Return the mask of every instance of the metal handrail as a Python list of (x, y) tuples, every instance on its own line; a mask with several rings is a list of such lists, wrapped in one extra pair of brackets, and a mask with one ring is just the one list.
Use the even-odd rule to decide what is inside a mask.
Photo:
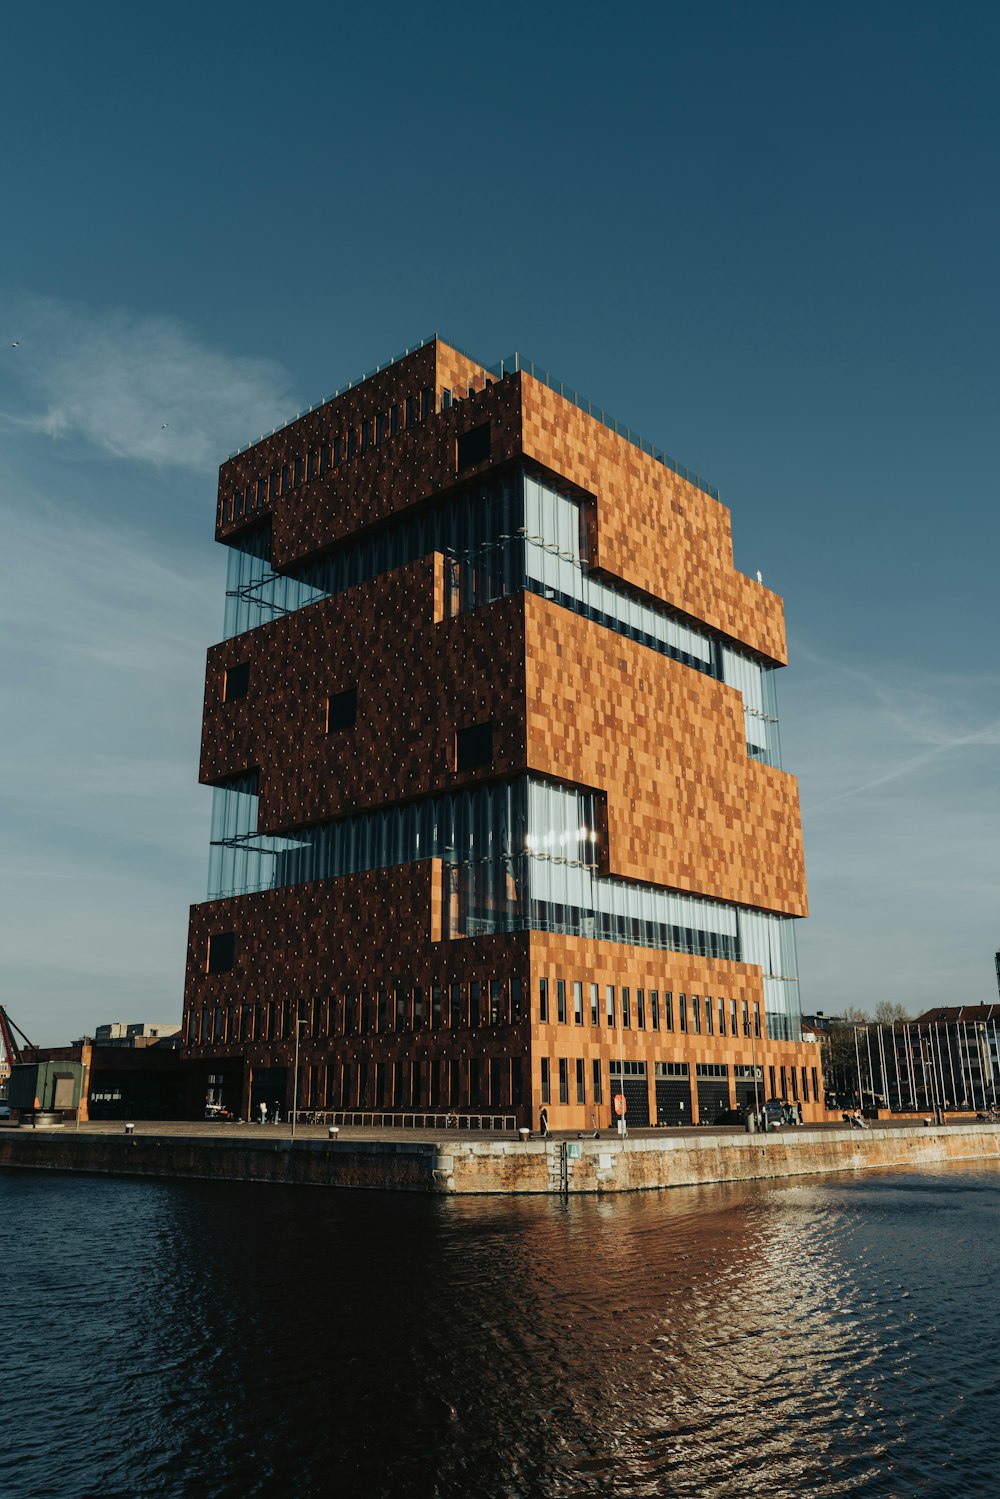
[(516, 1114), (461, 1113), (457, 1111), (427, 1112), (411, 1111), (349, 1110), (327, 1111), (300, 1110), (294, 1115), (297, 1126), (311, 1124), (342, 1127), (377, 1128), (393, 1128), (477, 1130), (493, 1132), (516, 1132), (518, 1126)]

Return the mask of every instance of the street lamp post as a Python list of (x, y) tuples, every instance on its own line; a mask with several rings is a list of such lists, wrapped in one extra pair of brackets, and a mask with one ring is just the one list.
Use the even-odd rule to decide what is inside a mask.
[(302, 1026), (307, 1023), (304, 1019), (297, 1017), (295, 1024), (295, 1044), (293, 1078), (293, 1093), (291, 1127), (291, 1139), (295, 1139), (298, 1098), (299, 1053), (300, 1031)]
[(756, 1032), (756, 1016), (751, 1019), (751, 1034), (752, 1064), (755, 1094), (755, 1113), (759, 1114), (760, 1108), (760, 1104), (756, 1058), (755, 1046)]
[(623, 1041), (623, 1006), (622, 993), (618, 994), (618, 1030), (620, 1075), (619, 1076), (619, 1086), (623, 1102), (623, 1111), (618, 1119), (618, 1135), (623, 1138), (627, 1133), (625, 1081), (624, 1068)]

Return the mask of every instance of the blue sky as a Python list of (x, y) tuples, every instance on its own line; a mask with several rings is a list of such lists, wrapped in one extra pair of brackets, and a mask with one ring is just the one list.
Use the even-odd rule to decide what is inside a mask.
[(204, 898), (210, 793), (196, 784), (204, 650), (221, 635), (225, 556), (212, 542), (216, 468), (230, 450), (435, 329), (488, 362), (519, 349), (717, 483), (732, 511), (737, 564), (785, 596), (792, 665), (778, 681), (785, 766), (800, 777), (812, 913), (799, 938), (804, 1009), (991, 1000), (1000, 934), (996, 570), (1000, 544), (995, 470), (1000, 12), (989, 4), (516, 4), (499, 7), (420, 7), (55, 5), (5, 16), (0, 304), (0, 767), (0, 999), (35, 1040), (57, 1043), (107, 1020), (179, 1018), (188, 903)]

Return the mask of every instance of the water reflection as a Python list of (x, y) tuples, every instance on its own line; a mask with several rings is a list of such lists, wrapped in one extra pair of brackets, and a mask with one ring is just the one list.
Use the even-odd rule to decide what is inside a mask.
[(995, 1222), (1000, 1172), (979, 1166), (774, 1186), (745, 1185), (599, 1200), (446, 1200), (286, 1189), (0, 1176), (0, 1265), (14, 1296), (4, 1398), (19, 1452), (0, 1451), (0, 1493), (23, 1496), (320, 1496), (348, 1490), (355, 1496), (692, 1495), (992, 1495), (990, 1419), (997, 1397), (992, 1363), (979, 1357), (997, 1331)]

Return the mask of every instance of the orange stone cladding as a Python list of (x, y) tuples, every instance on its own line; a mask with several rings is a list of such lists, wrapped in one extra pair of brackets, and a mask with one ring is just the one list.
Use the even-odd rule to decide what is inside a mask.
[[(696, 1069), (699, 1064), (726, 1064), (730, 1107), (737, 1107), (734, 1066), (760, 1069), (761, 1103), (769, 1096), (769, 1069), (784, 1070), (806, 1121), (824, 1119), (819, 1049), (815, 1044), (787, 1042), (768, 1037), (764, 1020), (764, 996), (760, 970), (754, 966), (687, 956), (623, 944), (531, 932), (530, 941), (532, 991), (531, 1024), (532, 1096), (541, 1097), (541, 1058), (549, 1058), (552, 1102), (546, 1106), (552, 1128), (587, 1129), (595, 1108), (601, 1128), (611, 1121), (611, 1099), (606, 1094), (598, 1107), (592, 1097), (592, 1063), (599, 1059), (606, 1086), (610, 1067), (621, 1059), (645, 1063), (650, 1121), (657, 1120), (654, 1067), (657, 1062), (687, 1063), (690, 1071), (688, 1115), (693, 1123), (709, 1122), (699, 1120)], [(648, 1008), (644, 1028), (638, 1029), (635, 999), (638, 990), (671, 996), (676, 1007), (679, 996), (713, 999), (713, 1034), (680, 1031), (676, 1009), (673, 1030), (667, 1030), (661, 1013), (659, 1030), (653, 1030)], [(631, 989), (633, 1010), (629, 1029), (607, 1026), (605, 990), (614, 985), (616, 1019), (621, 1017), (621, 986)], [(719, 998), (724, 1000), (728, 1017), (730, 1001), (736, 999), (741, 1034), (718, 1035), (716, 1016)], [(559, 1105), (557, 1085), (559, 1058), (570, 1061), (570, 1104)], [(575, 1100), (575, 1060), (584, 1059), (587, 1101), (581, 1106)], [(761, 1018), (761, 1036), (742, 1033), (742, 1000), (747, 1001), (752, 1033), (755, 1001)], [(574, 1024), (573, 982), (583, 983), (584, 1024)], [(539, 1020), (539, 980), (549, 980), (548, 1022)], [(566, 983), (567, 1021), (557, 1021), (557, 986), (560, 979)], [(598, 1026), (591, 1024), (589, 985), (598, 984)], [(820, 1088), (814, 1090), (813, 1068)]]
[[(596, 792), (602, 819), (601, 873), (787, 915), (807, 910), (797, 788), (794, 777), (748, 758), (740, 692), (529, 592), (448, 618), (443, 557), (434, 554), (211, 648), (206, 677), (201, 779), (211, 784), (253, 768), (260, 772), (260, 832), (274, 832), (486, 781), (533, 773)], [(754, 966), (535, 931), (448, 940), (441, 865), (429, 862), (205, 903), (192, 908), (185, 992), (187, 1054), (223, 1068), (243, 1066), (243, 1107), (253, 1068), (291, 1066), (294, 1006), (308, 1007), (301, 1056), (301, 1097), (326, 1107), (373, 1104), (357, 1094), (359, 1063), (412, 1073), (411, 1105), (469, 1108), (469, 1065), (523, 1068), (520, 1118), (538, 1124), (542, 1056), (552, 1063), (551, 1126), (584, 1130), (594, 1114), (592, 1062), (600, 1059), (604, 1081), (599, 1123), (609, 1123), (609, 1065), (619, 1057), (645, 1063), (653, 1119), (655, 1062), (689, 1063), (692, 1119), (697, 1119), (696, 1065), (726, 1064), (734, 1103), (734, 1066), (795, 1068), (805, 1119), (823, 1117), (812, 1083), (817, 1047), (771, 1039), (628, 1029), (619, 1037), (604, 1025), (604, 986), (738, 1000), (765, 1011), (761, 971)], [(230, 460), (220, 471), (217, 537), (227, 542), (269, 517), (274, 567), (292, 566), (354, 533), (514, 463), (526, 462), (585, 502), (591, 569), (780, 665), (786, 658), (781, 600), (734, 570), (728, 510), (717, 501), (525, 373), (490, 384), (483, 368), (436, 340)], [(429, 417), (242, 516), (226, 510), (235, 491), (425, 390), (434, 393)], [(538, 981), (601, 986), (600, 1025), (577, 1025), (538, 1018)], [(453, 762), (456, 730), (488, 719), (494, 726), (494, 760), (488, 769), (459, 775)], [(410, 1028), (364, 1029), (363, 1008), (379, 990), (406, 995)], [(326, 699), (353, 684), (358, 686), (357, 723), (346, 735), (325, 733)], [(460, 987), (464, 1019), (417, 1017), (412, 995)], [(209, 936), (231, 928), (240, 933), (237, 965), (224, 975), (206, 972)], [(489, 460), (457, 475), (456, 438), (489, 422)], [(558, 1059), (586, 1061), (586, 1101), (558, 1103)], [(252, 669), (246, 698), (223, 703), (225, 672), (245, 660)], [(425, 1070), (458, 1066), (459, 1097)], [(502, 996), (495, 1014), (486, 999), (491, 982)], [(343, 993), (359, 1000), (352, 1028)], [(267, 1034), (249, 1034), (264, 1012)], [(213, 1041), (200, 1041), (210, 1013)]]
[(529, 770), (606, 793), (608, 874), (787, 914), (805, 915), (806, 897), (797, 787), (794, 777), (747, 757), (742, 698), (737, 690), (529, 593), (524, 601)]
[(580, 490), (596, 497), (596, 521), (590, 544), (592, 570), (628, 584), (741, 643), (776, 664), (787, 663), (782, 605), (778, 596), (734, 569), (729, 509), (725, 506), (536, 380), (522, 376), (521, 452)]

